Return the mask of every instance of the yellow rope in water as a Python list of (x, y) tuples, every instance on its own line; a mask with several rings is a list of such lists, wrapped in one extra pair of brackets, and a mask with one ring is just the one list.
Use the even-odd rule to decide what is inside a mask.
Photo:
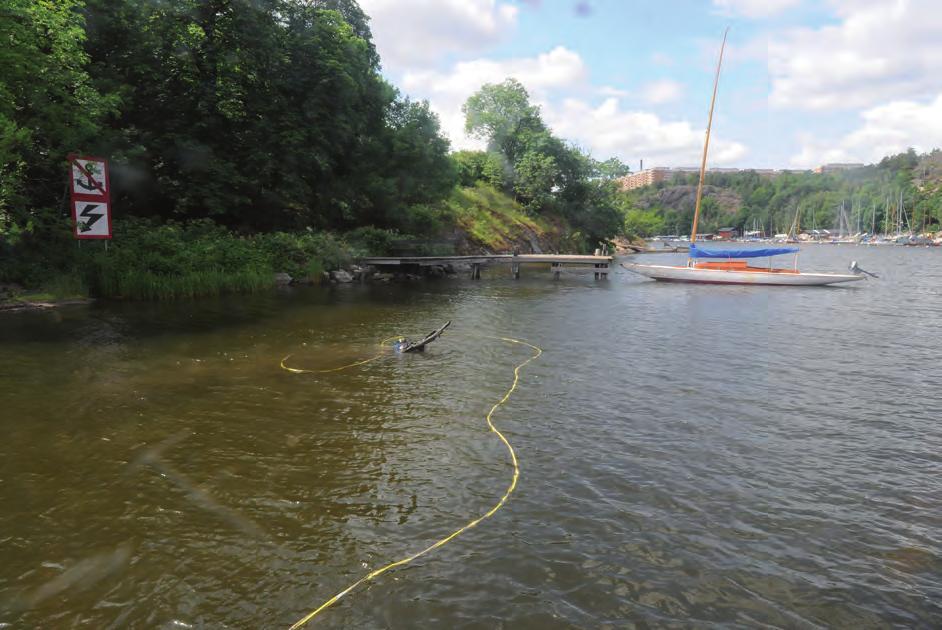
[(336, 372), (368, 363), (387, 355), (385, 344), (389, 341), (403, 338), (397, 335), (385, 339), (380, 342), (381, 349), (379, 353), (372, 357), (349, 364), (334, 368), (318, 370), (313, 370), (297, 368), (293, 368), (286, 365), (286, 361), (291, 358), (291, 354), (284, 357), (279, 364), (281, 368), (293, 373), (325, 373)]
[(511, 482), (498, 502), (486, 512), (448, 535), (425, 548), (405, 558), (390, 563), (371, 572), (350, 585), (326, 601), (317, 608), (292, 625), (289, 630), (296, 630), (311, 621), (313, 618), (359, 586), (397, 567), (405, 565), (447, 543), (496, 513), (506, 502), (516, 486), (520, 475), (518, 460), (511, 444), (492, 422), (492, 417), (496, 410), (508, 400), (517, 387), (521, 369), (542, 354), (542, 348), (517, 339), (502, 337), (491, 337), (506, 342), (526, 346), (534, 350), (534, 354), (514, 368), (514, 378), (511, 386), (500, 400), (492, 406), (485, 419), (491, 432), (495, 433), (507, 448), (514, 469)]

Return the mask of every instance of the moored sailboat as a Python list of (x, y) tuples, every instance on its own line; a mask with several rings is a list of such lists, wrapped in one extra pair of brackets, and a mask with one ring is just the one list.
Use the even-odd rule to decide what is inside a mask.
[[(657, 281), (709, 284), (748, 284), (778, 286), (817, 286), (861, 280), (865, 277), (859, 274), (809, 273), (799, 271), (797, 267), (798, 248), (793, 247), (737, 250), (706, 250), (696, 246), (698, 221), (700, 212), (712, 120), (724, 50), (728, 32), (728, 28), (724, 35), (716, 70), (698, 183), (688, 259), (686, 266), (650, 265), (635, 263), (621, 263), (624, 268)], [(793, 268), (776, 268), (771, 265), (771, 257), (793, 253), (795, 257)], [(746, 259), (769, 257), (769, 267), (750, 266)]]

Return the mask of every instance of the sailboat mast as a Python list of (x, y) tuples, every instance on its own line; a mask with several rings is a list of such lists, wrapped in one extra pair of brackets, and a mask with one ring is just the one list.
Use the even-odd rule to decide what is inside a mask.
[(695, 203), (695, 212), (691, 231), (690, 240), (691, 245), (695, 245), (702, 195), (702, 191), (704, 183), (706, 163), (715, 102), (718, 88), (718, 83), (725, 45), (727, 38), (729, 27), (727, 27), (724, 34), (719, 57), (716, 69), (713, 90), (709, 112), (702, 157), (698, 184)]

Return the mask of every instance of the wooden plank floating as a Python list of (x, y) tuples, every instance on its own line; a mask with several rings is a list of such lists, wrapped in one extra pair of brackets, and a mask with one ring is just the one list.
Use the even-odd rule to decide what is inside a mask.
[(369, 257), (361, 259), (361, 264), (379, 267), (391, 267), (414, 266), (423, 267), (453, 265), (458, 264), (469, 265), (471, 279), (480, 279), (482, 266), (501, 264), (510, 264), (511, 275), (517, 280), (521, 276), (521, 264), (549, 264), (554, 277), (558, 279), (561, 272), (582, 271), (593, 272), (596, 279), (606, 279), (614, 257), (597, 250), (595, 255), (526, 254), (519, 255), (505, 254), (466, 256), (399, 256)]

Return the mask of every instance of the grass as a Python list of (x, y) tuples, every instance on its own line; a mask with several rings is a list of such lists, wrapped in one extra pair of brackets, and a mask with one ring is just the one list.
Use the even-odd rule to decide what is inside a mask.
[(486, 184), (478, 183), (475, 187), (457, 188), (449, 200), (448, 205), (458, 225), (467, 232), (474, 242), (492, 251), (510, 251), (518, 239), (525, 238), (528, 231), (539, 237), (555, 231), (552, 223), (544, 217), (531, 216), (524, 211), (521, 205), (505, 194)]
[(235, 292), (251, 292), (272, 287), (274, 283), (274, 276), (269, 268), (231, 271), (219, 269), (212, 269), (197, 271), (188, 271), (178, 275), (160, 274), (138, 269), (120, 270), (108, 270), (100, 273), (97, 279), (97, 293), (104, 296), (140, 300), (167, 300), (184, 299)]

